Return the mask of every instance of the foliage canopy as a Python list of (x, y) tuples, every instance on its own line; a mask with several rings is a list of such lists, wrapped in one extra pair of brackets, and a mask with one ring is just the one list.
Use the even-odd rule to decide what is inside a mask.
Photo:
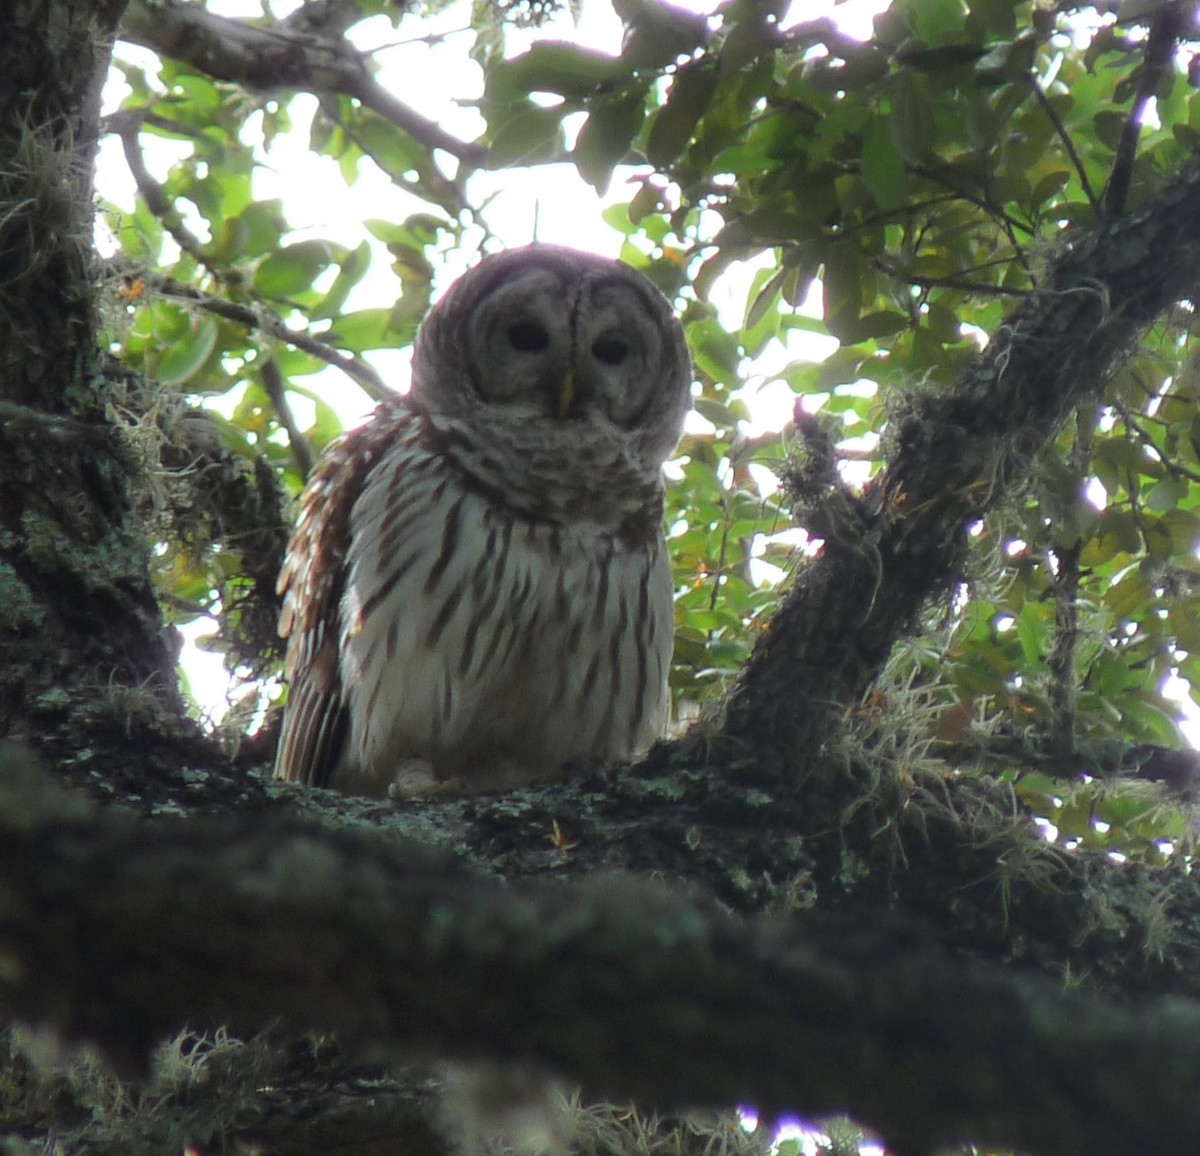
[[(617, 4), (627, 35), (617, 56), (572, 41), (567, 12), (514, 43), (513, 16), (539, 21), (546, 11), (478, 6), (456, 43), (465, 79), (481, 77), (481, 137), (464, 142), (378, 97), (365, 56), (357, 82), (327, 89), (264, 58), (253, 87), (216, 79), (176, 49), (151, 67), (117, 57), (130, 91), (110, 121), (140, 188), (135, 211), (111, 214), (124, 289), (112, 317), (113, 349), (127, 365), (190, 401), (219, 402), (222, 445), (249, 469), (265, 461), (294, 494), (307, 459), (292, 442), (299, 431), (317, 450), (339, 432), (326, 363), (345, 363), (372, 395), (385, 388), (367, 365), (373, 352), (407, 347), (435, 289), (436, 273), (460, 249), (495, 245), (473, 176), (569, 161), (596, 191), (624, 188), (604, 217), (622, 236), (621, 254), (678, 301), (696, 364), (698, 421), (680, 449), (668, 515), (678, 589), (675, 694), (681, 705), (711, 698), (742, 663), (821, 521), (787, 495), (790, 468), (813, 449), (791, 424), (778, 435), (746, 436), (747, 395), (763, 384), (760, 363), (813, 414), (861, 486), (894, 439), (910, 396), (944, 390), (987, 342), (1003, 341), (1006, 310), (1037, 287), (1050, 255), (1076, 232), (1140, 203), (1188, 159), (1200, 138), (1200, 99), (1188, 82), (1188, 27), (1172, 6), (1145, 6), (1124, 22), (1097, 5), (898, 0), (878, 15), (865, 41), (785, 3), (727, 0), (707, 18), (645, 0)], [(1114, 373), (1101, 404), (1078, 415), (1042, 455), (1018, 497), (981, 520), (950, 604), (929, 608), (924, 634), (905, 645), (866, 711), (887, 712), (919, 695), (926, 740), (1003, 736), (1060, 753), (1141, 744), (1180, 745), (1183, 710), (1167, 678), (1199, 684), (1200, 425), (1191, 306), (1183, 303)], [(176, 489), (158, 560), (160, 586), (174, 621), (219, 614), (218, 648), (249, 678), (268, 673), (269, 623), (236, 533), (222, 531), (222, 515)], [(293, 124), (289, 89), (309, 85), (320, 98), (308, 132), (310, 149), (335, 161), (347, 184), (374, 164), (413, 200), (407, 219), (367, 221), (374, 243), (352, 249), (289, 227), (286, 203), (254, 198), (255, 177)], [(1171, 852), (1186, 826), (1138, 790), (1064, 786), (1024, 765), (1018, 789), (1069, 845), (1104, 846), (1153, 860)], [(418, 38), (429, 12), (364, 1), (337, 9), (339, 21)], [(733, 270), (753, 269), (738, 325), (721, 324), (712, 300)], [(156, 137), (182, 146), (165, 179), (154, 180), (141, 158)], [(166, 34), (132, 8), (129, 37), (160, 48)], [(831, 356), (795, 355), (797, 332), (836, 340)], [(351, 292), (386, 267), (391, 288), (364, 305)], [(308, 400), (314, 417), (298, 431), (285, 400)], [(203, 35), (232, 43), (234, 22), (213, 21)], [(276, 26), (267, 14), (235, 29)]]

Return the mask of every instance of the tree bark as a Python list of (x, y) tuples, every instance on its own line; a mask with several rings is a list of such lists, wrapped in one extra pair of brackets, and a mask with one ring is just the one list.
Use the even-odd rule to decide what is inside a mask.
[(230, 826), (178, 821), (136, 822), (43, 787), (40, 778), (13, 773), (0, 794), (0, 992), (9, 1009), (101, 1046), (137, 1071), (154, 1043), (186, 1022), (194, 1029), (335, 1029), (340, 1037), (400, 1059), (425, 1052), (464, 1061), (519, 1059), (579, 1082), (587, 1093), (668, 1107), (750, 1104), (765, 1114), (850, 1112), (899, 1151), (926, 1151), (963, 1138), (1063, 1156), (1120, 1156), (1134, 1150), (1191, 1156), (1200, 1126), (1200, 1005), (1159, 998), (1127, 1011), (1031, 977), (966, 963), (889, 920), (832, 919), (823, 913), (740, 921), (706, 901), (628, 877), (599, 877), (583, 883), (511, 885), (467, 873), (445, 852), (287, 821)]
[(0, 719), (5, 733), (23, 737), (59, 757), (78, 760), (98, 740), (154, 734), (178, 725), (181, 709), (173, 650), (167, 642), (149, 577), (148, 545), (131, 516), (130, 475), (144, 467), (110, 415), (121, 396), (104, 374), (96, 318), (97, 285), (92, 252), (92, 168), (98, 137), (99, 99), (123, 2), (76, 3), (15, 0), (5, 10), (0, 46), (0, 392)]
[(859, 501), (839, 492), (800, 494), (807, 504), (825, 503), (822, 556), (799, 572), (795, 585), (747, 664), (728, 710), (727, 731), (770, 747), (794, 763), (822, 744), (847, 704), (857, 703), (886, 661), (896, 640), (914, 631), (921, 610), (962, 576), (968, 528), (1023, 483), (1038, 451), (1056, 435), (1067, 416), (1086, 400), (1098, 398), (1112, 369), (1147, 327), (1180, 299), (1196, 296), (1200, 250), (1200, 167), (1192, 166), (1139, 210), (1071, 238), (1036, 291), (993, 336), (986, 350), (948, 392), (919, 394), (899, 418), (884, 470)]

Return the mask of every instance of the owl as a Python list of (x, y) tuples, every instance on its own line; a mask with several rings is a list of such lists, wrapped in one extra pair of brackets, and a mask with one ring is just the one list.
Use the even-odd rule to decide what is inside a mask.
[(668, 709), (667, 677), (673, 646), (673, 589), (662, 526), (662, 465), (677, 443), (690, 401), (691, 370), (681, 326), (663, 296), (640, 274), (623, 264), (564, 248), (537, 244), (487, 257), (452, 286), (421, 325), (414, 348), (411, 393), (382, 402), (370, 421), (330, 446), (308, 481), (279, 581), (289, 689), (275, 769), (280, 778), (367, 794), (424, 790), (450, 780), (465, 790), (517, 786), (575, 763), (632, 758), (663, 733)]

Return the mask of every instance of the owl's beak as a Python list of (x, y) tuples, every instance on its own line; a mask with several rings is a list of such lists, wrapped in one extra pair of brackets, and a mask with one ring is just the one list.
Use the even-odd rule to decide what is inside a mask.
[(569, 368), (565, 374), (562, 382), (558, 398), (558, 414), (560, 418), (566, 417), (570, 410), (575, 397), (575, 383), (573, 371)]

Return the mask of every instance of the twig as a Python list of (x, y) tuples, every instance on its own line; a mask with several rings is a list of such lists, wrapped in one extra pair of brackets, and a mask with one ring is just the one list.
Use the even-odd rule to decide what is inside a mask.
[(1149, 102), (1171, 62), (1175, 43), (1183, 31), (1183, 6), (1169, 1), (1157, 7), (1151, 22), (1136, 94), (1118, 142), (1105, 196), (1105, 212), (1110, 217), (1119, 216), (1125, 209), (1144, 114)]
[(417, 140), (450, 153), (466, 163), (475, 166), (482, 164), (487, 150), (481, 146), (468, 145), (449, 135), (435, 123), (418, 114), (381, 86), (360, 67), (360, 71), (347, 76), (340, 91), (345, 95), (358, 99), (367, 107)]
[(924, 166), (913, 166), (913, 172), (939, 184), (948, 189), (960, 199), (976, 207), (993, 219), (1006, 225), (1010, 231), (1010, 239), (1015, 232), (1019, 231), (1032, 238), (1035, 234), (1035, 229), (1007, 213), (1001, 206), (995, 204), (985, 196), (981, 197), (970, 193), (937, 169)]
[(308, 334), (290, 330), (280, 317), (261, 305), (254, 307), (227, 301), (165, 276), (152, 276), (145, 279), (149, 286), (166, 297), (190, 302), (210, 313), (266, 334), (341, 370), (358, 383), (373, 401), (379, 402), (394, 396), (395, 391), (389, 388), (369, 365), (357, 358), (342, 353), (332, 346)]
[(1027, 82), (1035, 97), (1050, 121), (1056, 133), (1062, 141), (1080, 179), (1082, 188), (1098, 221), (1103, 216), (1101, 205), (1091, 186), (1082, 161), (1064, 124), (1033, 73), (1029, 71), (1026, 75)]
[(465, 195), (457, 183), (434, 170), (426, 174), (418, 173), (418, 180), (411, 180), (395, 170), (386, 157), (346, 120), (338, 111), (334, 100), (327, 97), (320, 100), (321, 111), (344, 132), (349, 140), (376, 164), (379, 168), (395, 185), (423, 199), (430, 199), (427, 191), (422, 186), (431, 175), (441, 183), (443, 192), (453, 194), (439, 203), (452, 213), (458, 214), (469, 208)]
[(265, 389), (276, 411), (277, 419), (287, 433), (292, 454), (301, 476), (306, 479), (314, 466), (314, 455), (310, 443), (298, 426), (293, 412), (287, 399), (284, 381), (275, 359), (269, 356), (261, 368), (261, 378)]
[(122, 135), (127, 132), (135, 133), (144, 125), (150, 125), (179, 136), (196, 140), (203, 139), (205, 135), (203, 129), (196, 125), (189, 124), (171, 119), (142, 106), (119, 109), (101, 119), (100, 132), (102, 136), (110, 134)]
[[(1164, 469), (1173, 477), (1200, 483), (1200, 473), (1161, 453), (1150, 434), (1140, 423), (1127, 406), (1119, 402), (1114, 402), (1111, 407), (1122, 419), (1127, 428), (1134, 432), (1146, 447), (1150, 448), (1158, 455)], [(1158, 422), (1157, 418), (1143, 416), (1141, 420)]]
[(1076, 713), (1076, 681), (1075, 658), (1079, 633), (1078, 598), (1081, 575), (1079, 560), (1083, 541), (1077, 538), (1070, 546), (1053, 548), (1050, 552), (1056, 565), (1049, 567), (1052, 578), (1055, 607), (1054, 641), (1047, 663), (1050, 675), (1048, 693), (1052, 711), (1051, 728), (1052, 742), (1057, 756), (1066, 757), (1073, 751)]
[(180, 248), (205, 268), (210, 268), (210, 263), (205, 254), (202, 242), (185, 226), (178, 212), (158, 181), (151, 175), (144, 163), (135, 123), (131, 120), (120, 128), (118, 132), (126, 162), (140, 194), (150, 210), (161, 222)]
[[(877, 260), (872, 263), (879, 271), (906, 284), (923, 289), (942, 288), (955, 289), (983, 296), (1024, 298), (1029, 296), (1029, 290), (974, 282), (960, 277), (925, 277), (905, 272), (882, 260)], [(990, 262), (974, 267), (979, 271), (995, 264), (1007, 264), (1007, 260), (1003, 262)]]
[[(1078, 536), (1069, 546), (1054, 546), (1049, 552), (1055, 564), (1048, 567), (1053, 586), (1055, 605), (1054, 643), (1047, 662), (1050, 674), (1049, 697), (1052, 713), (1051, 740), (1055, 755), (1067, 759), (1074, 749), (1078, 680), (1076, 661), (1079, 633), (1079, 593), (1082, 576), (1080, 558), (1084, 542)], [(1081, 478), (1089, 464), (1095, 416), (1090, 410), (1085, 417), (1081, 411), (1075, 414), (1075, 438), (1070, 457), (1072, 471)]]
[[(381, 401), (393, 394), (374, 371), (361, 360), (341, 353), (328, 344), (308, 335), (290, 330), (279, 316), (260, 304), (254, 308), (225, 300), (165, 276), (147, 276), (142, 279), (165, 296), (194, 302), (206, 311), (271, 336), (340, 369), (357, 382), (375, 402)], [(184, 226), (166, 193), (145, 167), (137, 135), (138, 126), (151, 118), (147, 113), (112, 121), (121, 140), (126, 160), (139, 191), (149, 208), (185, 252), (221, 281), (228, 280), (225, 270), (213, 265), (205, 253), (202, 243)]]

